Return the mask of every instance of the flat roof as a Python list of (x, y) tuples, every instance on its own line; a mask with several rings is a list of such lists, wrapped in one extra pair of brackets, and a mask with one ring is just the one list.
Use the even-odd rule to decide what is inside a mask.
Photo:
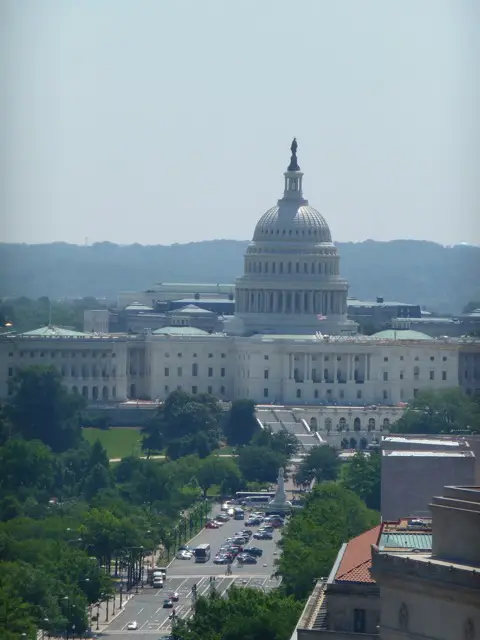
[(474, 457), (473, 452), (468, 450), (464, 451), (444, 451), (440, 450), (432, 451), (406, 450), (383, 450), (382, 455), (387, 457), (448, 457), (452, 458), (455, 457), (459, 458), (466, 457)]
[(459, 447), (461, 442), (453, 440), (432, 439), (414, 438), (410, 438), (398, 436), (385, 436), (382, 438), (382, 442), (403, 443), (407, 443), (427, 445), (440, 445), (452, 447)]

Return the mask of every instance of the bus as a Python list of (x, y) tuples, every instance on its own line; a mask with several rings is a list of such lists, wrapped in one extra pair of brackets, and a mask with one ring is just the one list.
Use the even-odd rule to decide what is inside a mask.
[(210, 559), (211, 553), (211, 548), (209, 544), (202, 544), (197, 546), (194, 550), (195, 563), (206, 563)]
[(236, 498), (237, 500), (247, 504), (256, 504), (267, 503), (271, 501), (275, 496), (275, 492), (263, 491), (265, 492), (236, 492)]
[(243, 520), (244, 518), (244, 510), (238, 507), (234, 508), (234, 519), (237, 520)]

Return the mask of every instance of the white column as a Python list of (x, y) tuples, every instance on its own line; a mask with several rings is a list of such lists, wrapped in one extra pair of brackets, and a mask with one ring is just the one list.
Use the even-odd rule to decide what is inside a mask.
[(364, 380), (366, 381), (368, 378), (368, 355), (365, 354), (364, 359)]
[(333, 378), (335, 384), (337, 381), (337, 355), (335, 354), (333, 358), (334, 363), (333, 372)]
[(325, 364), (324, 360), (324, 356), (323, 353), (320, 357), (320, 374), (319, 378), (318, 378), (320, 382), (324, 382), (324, 370)]
[(303, 374), (304, 381), (307, 381), (309, 378), (308, 372), (309, 356), (306, 352), (304, 355), (303, 361), (304, 359), (304, 376)]

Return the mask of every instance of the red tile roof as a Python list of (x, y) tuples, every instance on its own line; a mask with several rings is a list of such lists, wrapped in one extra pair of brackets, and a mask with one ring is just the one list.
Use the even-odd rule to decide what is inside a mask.
[(370, 573), (371, 563), (371, 545), (377, 544), (381, 530), (381, 524), (352, 539), (348, 542), (334, 579), (337, 582), (375, 583)]

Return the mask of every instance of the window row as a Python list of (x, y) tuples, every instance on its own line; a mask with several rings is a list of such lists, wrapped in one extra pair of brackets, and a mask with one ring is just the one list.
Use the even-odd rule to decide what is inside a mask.
[(297, 262), (294, 263), (290, 262), (284, 263), (252, 261), (247, 258), (245, 268), (246, 273), (281, 274), (301, 274), (334, 275), (339, 275), (337, 261), (303, 263)]
[[(196, 395), (199, 393), (207, 393), (211, 395), (215, 395), (217, 393), (212, 385), (208, 385), (204, 391), (200, 391), (197, 385), (193, 385), (189, 391), (192, 395)], [(176, 385), (175, 389), (170, 387), (169, 385), (164, 385), (164, 393), (167, 395), (174, 390), (184, 390), (181, 385)], [(222, 385), (218, 390), (218, 394), (221, 396), (225, 396), (226, 391), (226, 387)]]
[[(111, 377), (116, 377), (116, 367), (108, 368), (102, 368), (95, 366), (84, 365), (74, 366), (63, 365), (58, 369), (62, 377), (85, 378), (103, 378), (107, 379)], [(8, 377), (13, 377), (16, 372), (16, 368), (12, 367), (8, 367)]]
[[(208, 357), (209, 359), (214, 358), (214, 353), (208, 353)], [(184, 354), (180, 352), (176, 354), (178, 358), (182, 358)], [(171, 357), (169, 352), (166, 352), (164, 355), (165, 358), (169, 358)], [(227, 358), (226, 357), (226, 353), (221, 353), (220, 356), (223, 359)], [(193, 358), (197, 358), (198, 354), (197, 353), (193, 353)]]
[[(199, 366), (197, 363), (193, 363), (191, 369), (191, 376), (195, 377), (199, 377)], [(214, 377), (214, 367), (207, 367), (207, 377), (210, 378)], [(164, 377), (170, 377), (171, 371), (170, 367), (164, 367)], [(176, 375), (180, 378), (183, 374), (183, 367), (176, 367)], [(223, 366), (220, 370), (220, 377), (226, 377), (226, 370)]]
[[(73, 358), (77, 357), (88, 358), (86, 357), (99, 358), (116, 357), (115, 352), (93, 350), (71, 351), (54, 351), (40, 350), (22, 351), (24, 350), (18, 352), (19, 357), (28, 357), (32, 358), (36, 357), (56, 359), (57, 357), (64, 358), (68, 357)], [(14, 352), (9, 352), (9, 357), (14, 357)]]

